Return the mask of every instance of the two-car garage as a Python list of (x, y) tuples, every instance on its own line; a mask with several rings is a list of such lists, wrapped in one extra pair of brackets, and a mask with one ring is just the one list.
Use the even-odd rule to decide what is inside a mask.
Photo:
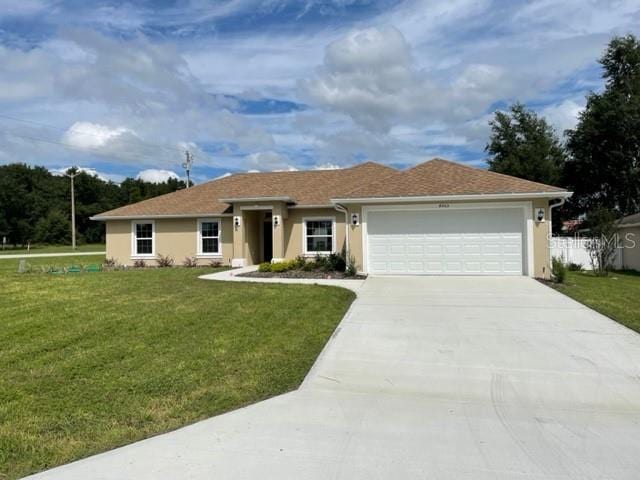
[(438, 204), (418, 206), (370, 206), (363, 209), (364, 244), (366, 267), (369, 274), (448, 275), (522, 275), (528, 273), (527, 259), (531, 254), (527, 248), (529, 208), (524, 204), (491, 206), (452, 204)]

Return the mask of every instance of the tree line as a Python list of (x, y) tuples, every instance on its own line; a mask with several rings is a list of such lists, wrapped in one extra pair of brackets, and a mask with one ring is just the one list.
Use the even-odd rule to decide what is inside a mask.
[(634, 35), (612, 38), (600, 60), (604, 82), (603, 92), (591, 92), (586, 99), (586, 106), (579, 116), (577, 125), (559, 136), (544, 118), (517, 102), (506, 111), (496, 112), (490, 122), (491, 134), (485, 149), (490, 156), (487, 161), (491, 170), (547, 184), (564, 186), (575, 193), (561, 210), (559, 218), (574, 218), (586, 214), (587, 223), (592, 219), (614, 218), (640, 212), (640, 43)]
[[(6, 237), (8, 245), (23, 246), (30, 242), (35, 243), (61, 244), (70, 242), (71, 233), (70, 218), (71, 199), (69, 178), (53, 174), (43, 167), (15, 163), (0, 166), (0, 237)], [(75, 178), (76, 227), (79, 241), (86, 243), (103, 242), (105, 237), (104, 224), (88, 219), (93, 215), (131, 203), (185, 188), (185, 181), (171, 179), (162, 183), (151, 183), (129, 177), (119, 184), (104, 180), (94, 175), (80, 171)]]

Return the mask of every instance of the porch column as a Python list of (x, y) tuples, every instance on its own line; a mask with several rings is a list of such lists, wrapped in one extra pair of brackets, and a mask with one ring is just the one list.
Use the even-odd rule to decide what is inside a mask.
[[(274, 203), (272, 210), (272, 229), (273, 235), (272, 239), (273, 249), (272, 256), (273, 254), (272, 262), (277, 262), (285, 259), (285, 249), (284, 226), (288, 213), (286, 204), (282, 202)], [(278, 219), (277, 226), (275, 219)]]
[[(244, 251), (245, 237), (245, 219), (239, 205), (234, 204), (233, 209), (233, 250), (232, 267), (244, 267), (246, 263)], [(239, 220), (239, 226), (237, 224)]]

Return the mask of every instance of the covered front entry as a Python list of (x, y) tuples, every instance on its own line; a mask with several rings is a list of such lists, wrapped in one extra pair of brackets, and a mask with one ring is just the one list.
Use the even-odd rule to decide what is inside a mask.
[(232, 261), (232, 266), (240, 267), (259, 264), (263, 262), (280, 261), (284, 258), (284, 230), (283, 221), (287, 216), (287, 208), (285, 203), (273, 201), (268, 203), (240, 202), (234, 202), (234, 257)]
[(441, 204), (440, 205), (408, 208), (368, 207), (365, 216), (366, 228), (365, 243), (367, 268), (369, 274), (456, 275), (521, 275), (527, 271), (525, 260), (527, 256), (526, 245), (527, 234), (525, 210), (522, 206), (512, 207), (482, 207)]

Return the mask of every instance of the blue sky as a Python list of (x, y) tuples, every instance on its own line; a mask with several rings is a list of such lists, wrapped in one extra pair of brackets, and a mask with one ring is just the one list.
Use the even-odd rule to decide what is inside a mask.
[(0, 0), (0, 164), (20, 161), (56, 170), (75, 164), (117, 181), (129, 175), (157, 181), (172, 175), (182, 175), (181, 164), (185, 148), (195, 153), (195, 177), (198, 182), (231, 172), (344, 167), (367, 159), (403, 168), (435, 156), (483, 167), (489, 120), (494, 110), (519, 100), (548, 118), (559, 132), (574, 125), (588, 92), (602, 87), (597, 61), (611, 36), (639, 32), (640, 1), (469, 0), (262, 0), (174, 1)]

